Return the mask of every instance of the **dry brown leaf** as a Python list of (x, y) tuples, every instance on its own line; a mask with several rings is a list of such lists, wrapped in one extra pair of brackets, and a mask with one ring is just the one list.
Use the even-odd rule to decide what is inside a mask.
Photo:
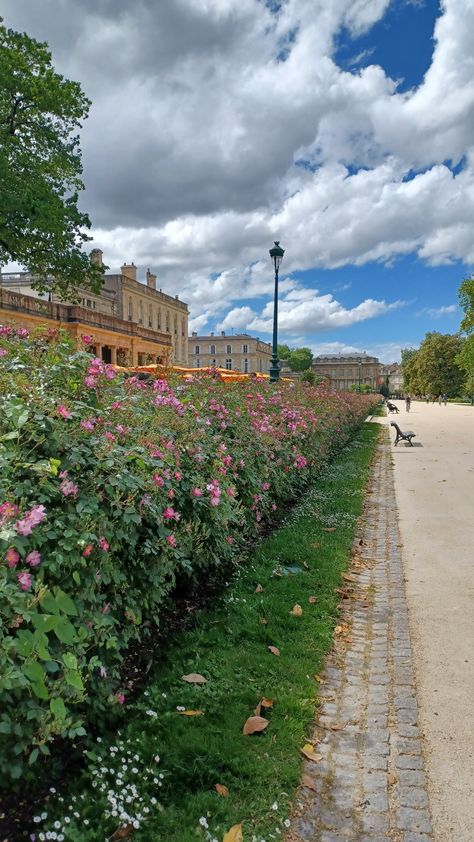
[(320, 675), (319, 674), (315, 674), (315, 676), (314, 676), (317, 682), (321, 684), (325, 683), (325, 679)]
[(243, 727), (242, 734), (247, 735), (263, 732), (270, 722), (264, 718), (260, 716), (252, 716), (247, 719)]
[(303, 612), (301, 605), (297, 604), (295, 604), (289, 613), (293, 616), (297, 616), (298, 617), (302, 616)]
[(200, 684), (207, 683), (208, 680), (203, 676), (199, 674), (195, 673), (190, 674), (182, 676), (182, 680), (186, 681), (188, 683)]
[(217, 782), (214, 786), (216, 791), (219, 796), (224, 797), (228, 797), (229, 795), (229, 791), (227, 787), (218, 783)]
[(264, 591), (264, 588), (259, 584), (258, 584), (255, 590), (255, 593), (260, 593)]
[(204, 715), (204, 711), (202, 710), (184, 710), (182, 711), (177, 711), (177, 713), (183, 716), (191, 717), (196, 716)]
[(273, 654), (277, 656), (280, 656), (280, 651), (277, 647), (269, 645), (267, 648)]
[(343, 730), (346, 726), (346, 723), (334, 723), (332, 724), (327, 726), (330, 730), (335, 731), (339, 731)]
[(260, 624), (266, 625), (267, 623), (268, 625), (268, 619), (264, 618), (260, 618)]
[(322, 531), (330, 533), (336, 531), (336, 527), (326, 527), (328, 528), (323, 528), (323, 530)]
[(315, 604), (318, 600), (319, 599), (315, 596), (309, 596), (308, 599), (308, 603), (313, 604)]
[(349, 573), (342, 573), (342, 578), (347, 581), (354, 583), (358, 582), (356, 575)]
[(225, 833), (223, 838), (223, 842), (243, 842), (242, 824), (236, 824), (226, 833)]
[(314, 751), (314, 746), (310, 743), (306, 743), (301, 750), (300, 750), (304, 757), (314, 762), (317, 762), (323, 759), (323, 755), (319, 754)]
[(398, 778), (395, 772), (389, 772), (388, 775), (387, 779), (388, 781), (388, 785), (391, 786), (398, 782)]
[(260, 716), (262, 708), (265, 710), (268, 710), (272, 708), (274, 704), (274, 699), (263, 698), (258, 704), (255, 710), (255, 715)]
[(306, 787), (314, 791), (317, 789), (316, 784), (313, 778), (306, 774), (303, 774), (301, 780), (301, 784)]
[(118, 828), (113, 834), (110, 838), (111, 842), (115, 840), (129, 838), (133, 833), (134, 829), (132, 823), (130, 823), (125, 826)]

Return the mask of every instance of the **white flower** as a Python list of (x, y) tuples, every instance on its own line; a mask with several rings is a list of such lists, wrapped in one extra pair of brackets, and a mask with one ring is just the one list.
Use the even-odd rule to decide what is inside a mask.
[(185, 707), (183, 706), (177, 706), (176, 709), (178, 711), (184, 711), (185, 709)]
[(160, 757), (159, 755), (155, 755), (154, 757), (154, 761), (157, 763), (161, 762), (160, 761)]
[(199, 823), (203, 828), (207, 829), (208, 827), (208, 823), (206, 818), (202, 816), (202, 817), (199, 818)]
[(278, 803), (276, 802), (274, 802), (271, 807), (272, 810), (277, 811), (278, 809)]
[(286, 828), (289, 828), (291, 823), (289, 819), (285, 819), (283, 823)]
[(60, 829), (61, 827), (61, 823), (59, 821), (55, 821), (53, 825), (54, 828), (56, 829)]
[(41, 816), (35, 816), (33, 819), (34, 822), (37, 823), (41, 822)]

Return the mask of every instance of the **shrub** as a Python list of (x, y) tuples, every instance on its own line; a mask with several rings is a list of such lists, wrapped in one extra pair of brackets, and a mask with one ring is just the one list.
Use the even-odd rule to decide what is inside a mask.
[(237, 557), (239, 550), (281, 503), (297, 495), (366, 414), (373, 399), (356, 395), (329, 395), (317, 388), (249, 383), (225, 384), (210, 376), (148, 383), (118, 375), (113, 368), (72, 347), (70, 339), (55, 331), (40, 331), (30, 338), (26, 331), (0, 327), (0, 574), (2, 589), (0, 600), (0, 718), (2, 776), (21, 778), (58, 735), (70, 741), (84, 734), (88, 719), (99, 724), (119, 713), (128, 696), (120, 681), (120, 665), (129, 643), (151, 633), (173, 589), (185, 582), (202, 580)]

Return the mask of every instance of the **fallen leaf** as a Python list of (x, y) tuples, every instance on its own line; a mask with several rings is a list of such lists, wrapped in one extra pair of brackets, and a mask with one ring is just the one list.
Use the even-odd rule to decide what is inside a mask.
[(262, 732), (269, 725), (269, 721), (260, 716), (252, 716), (247, 719), (243, 727), (242, 733), (245, 735)]
[(329, 532), (327, 533), (336, 531), (336, 527), (326, 527), (328, 528), (323, 528), (323, 530), (321, 531)]
[(315, 676), (314, 676), (317, 682), (321, 684), (325, 683), (325, 679), (321, 676), (319, 674), (315, 674)]
[(260, 716), (262, 708), (265, 710), (268, 710), (272, 708), (274, 704), (274, 700), (272, 699), (263, 698), (258, 704), (255, 710), (255, 714), (256, 716)]
[(346, 723), (334, 723), (332, 724), (327, 726), (330, 730), (335, 731), (339, 731), (343, 730), (346, 726)]
[(225, 833), (223, 838), (223, 842), (243, 842), (242, 824), (236, 824), (226, 833)]
[(264, 625), (268, 624), (268, 619), (264, 618), (260, 618), (260, 624), (264, 624)]
[(277, 656), (280, 656), (280, 651), (277, 647), (268, 645), (267, 649), (273, 654)]
[(229, 795), (229, 791), (227, 787), (218, 783), (217, 782), (214, 786), (216, 791), (219, 796), (224, 797), (228, 797)]
[(110, 838), (111, 842), (114, 840), (123, 839), (128, 837), (132, 835), (134, 830), (132, 822), (125, 826), (118, 828)]
[(182, 680), (186, 681), (188, 683), (200, 684), (207, 683), (208, 680), (203, 676), (199, 674), (195, 673), (190, 674), (182, 676)]
[(310, 604), (314, 604), (317, 602), (318, 598), (315, 596), (310, 596), (309, 598), (308, 596), (308, 601)]
[(303, 613), (303, 610), (300, 604), (295, 604), (289, 613), (294, 616), (300, 617)]
[(314, 791), (317, 789), (316, 784), (313, 778), (306, 774), (303, 774), (301, 780), (301, 784), (306, 787)]
[(388, 785), (391, 786), (398, 782), (398, 778), (395, 772), (389, 772), (388, 775), (387, 779), (388, 781)]
[(314, 762), (317, 762), (323, 759), (323, 755), (319, 754), (314, 751), (314, 746), (310, 743), (306, 743), (301, 750), (301, 753), (308, 759)]
[(255, 590), (255, 593), (260, 593), (264, 591), (264, 588), (259, 584), (258, 584)]
[(183, 711), (177, 711), (178, 714), (189, 717), (204, 715), (204, 711), (202, 710), (185, 710)]

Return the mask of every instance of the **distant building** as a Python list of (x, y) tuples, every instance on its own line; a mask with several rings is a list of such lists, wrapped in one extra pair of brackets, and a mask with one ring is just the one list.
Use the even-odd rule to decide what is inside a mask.
[(194, 331), (188, 341), (188, 358), (190, 368), (196, 368), (219, 367), (244, 373), (268, 373), (271, 356), (271, 344), (244, 333), (229, 336), (223, 331), (217, 335), (213, 333), (201, 336)]
[(375, 357), (362, 353), (360, 354), (347, 354), (321, 355), (314, 357), (311, 368), (317, 376), (324, 376), (328, 381), (330, 388), (340, 391), (350, 391), (351, 386), (368, 385), (375, 391), (378, 387), (378, 382), (381, 368), (379, 360)]
[[(61, 302), (56, 294), (38, 293), (31, 285), (35, 277), (26, 272), (0, 274), (0, 321), (20, 323), (30, 328), (43, 324), (63, 326), (72, 335), (90, 334), (92, 338), (90, 350), (106, 362), (123, 365), (142, 365), (150, 363), (187, 365), (188, 306), (176, 296), (171, 296), (156, 289), (156, 276), (147, 270), (146, 284), (137, 281), (137, 267), (133, 264), (123, 264), (119, 274), (106, 274), (101, 292), (96, 294), (86, 289), (78, 288), (79, 304)], [(91, 253), (91, 261), (102, 265), (102, 252), (95, 248)]]
[(390, 394), (397, 395), (402, 395), (404, 391), (403, 380), (403, 375), (401, 365), (398, 363), (392, 363), (390, 364), (385, 364), (381, 365), (381, 368), (379, 380), (379, 386), (386, 382), (386, 378), (388, 377), (388, 387), (390, 391)]

